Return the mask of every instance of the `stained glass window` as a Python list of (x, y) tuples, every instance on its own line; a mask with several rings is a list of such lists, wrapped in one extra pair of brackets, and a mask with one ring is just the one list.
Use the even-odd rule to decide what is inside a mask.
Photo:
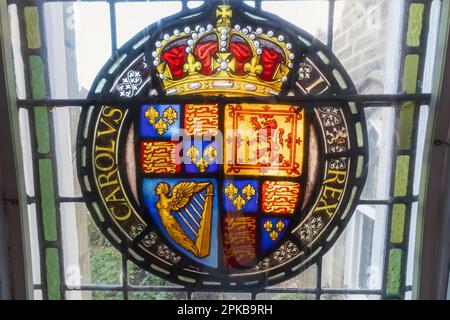
[(406, 298), (412, 289), (412, 266), (424, 131), (426, 127), (440, 1), (356, 1), (352, 0), (302, 1), (74, 1), (10, 1), (8, 5), (21, 131), (26, 187), (35, 297), (46, 299), (162, 299), (249, 298), (298, 299)]

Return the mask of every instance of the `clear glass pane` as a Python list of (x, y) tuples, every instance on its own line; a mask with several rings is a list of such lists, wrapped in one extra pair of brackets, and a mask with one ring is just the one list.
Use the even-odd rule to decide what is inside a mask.
[(388, 199), (390, 190), (392, 159), (392, 152), (395, 130), (395, 109), (392, 107), (373, 107), (369, 108), (365, 108), (365, 112), (369, 145), (368, 177), (362, 195), (362, 199)]
[(35, 290), (33, 291), (34, 295), (33, 299), (36, 300), (43, 300), (42, 291), (43, 290)]
[(158, 286), (177, 286), (172, 283), (158, 277), (140, 268), (129, 260), (128, 265), (128, 281), (131, 286), (135, 287)]
[(17, 12), (17, 6), (15, 5), (8, 6), (8, 10), (10, 21), (10, 28), (11, 44), (14, 58), (15, 80), (17, 98), (22, 99), (26, 99), (26, 93), (25, 78), (23, 58), (21, 52), (21, 44), (19, 22)]
[(260, 293), (256, 295), (256, 300), (315, 300), (316, 296), (312, 294), (294, 293)]
[(157, 291), (153, 292), (139, 291), (128, 292), (128, 299), (131, 300), (187, 300), (187, 294), (184, 292), (167, 292)]
[(39, 246), (38, 227), (38, 223), (36, 215), (36, 204), (31, 204), (27, 206), (28, 212), (29, 234), (31, 246), (32, 275), (33, 279), (33, 285), (41, 284), (41, 277), (40, 254)]
[(122, 292), (114, 291), (92, 291), (68, 290), (67, 292), (66, 290), (65, 298), (68, 300), (123, 300), (124, 296)]
[(47, 63), (51, 94), (52, 98), (85, 98), (97, 74), (111, 55), (111, 33), (109, 7), (107, 3), (101, 2), (76, 3), (66, 2), (44, 4), (45, 34), (48, 58)]
[(426, 141), (427, 135), (427, 130), (429, 122), (429, 117), (428, 119), (429, 111), (429, 106), (421, 106), (420, 109), (418, 128), (416, 151), (416, 155), (414, 172), (414, 176), (413, 191), (414, 195), (418, 195), (419, 191), (423, 164), (425, 159), (424, 160), (424, 156), (425, 145), (430, 145), (432, 141)]
[(358, 289), (381, 289), (383, 274), (385, 243), (387, 206), (378, 206), (360, 205), (356, 210), (346, 228), (329, 252), (324, 255), (322, 265), (322, 287), (327, 288)]
[(251, 294), (247, 293), (234, 293), (212, 292), (194, 292), (192, 295), (192, 299), (195, 300), (247, 300), (251, 298)]
[(430, 17), (429, 30), (427, 42), (428, 42), (426, 53), (425, 69), (422, 87), (422, 92), (427, 93), (431, 92), (432, 88), (433, 80), (433, 71), (435, 63), (436, 55), (437, 43), (439, 30), (439, 26), (441, 10), (441, 1), (437, 0), (433, 0), (431, 8)]
[(301, 289), (306, 288), (315, 288), (317, 285), (317, 265), (312, 265), (307, 269), (289, 280), (273, 286), (275, 288), (297, 288)]
[(54, 124), (54, 128), (55, 150), (57, 166), (57, 172), (59, 193), (61, 196), (72, 197), (81, 196), (81, 191), (77, 176), (76, 157), (76, 144), (78, 125), (81, 111), (81, 107), (60, 107), (54, 109), (52, 113)]
[(96, 284), (113, 285), (121, 285), (122, 279), (121, 254), (109, 242), (100, 231), (90, 216), (85, 205), (80, 203), (64, 203), (60, 205), (61, 215), (61, 224), (63, 240), (64, 268), (65, 284), (71, 288), (76, 288), (82, 285)]
[[(155, 1), (153, 2), (131, 2), (129, 3), (125, 2), (116, 4), (117, 45), (120, 47), (146, 27), (159, 20), (164, 17), (169, 16), (178, 12), (181, 10), (181, 1), (171, 1), (167, 2), (161, 1)], [(196, 4), (203, 1), (190, 1)]]
[(328, 17), (328, 10), (329, 8), (328, 1), (282, 1), (269, 1), (262, 1), (262, 9), (275, 14), (301, 28), (324, 43), (327, 41)]
[(397, 92), (399, 77), (399, 54), (401, 50), (401, 40), (402, 14), (403, 8), (402, 1), (381, 0), (377, 1), (337, 0), (335, 4), (333, 50), (336, 55), (347, 71), (355, 84), (357, 89), (360, 94), (390, 93)]
[(380, 300), (382, 296), (376, 295), (372, 295), (352, 294), (328, 294), (326, 295), (321, 295), (320, 299), (323, 300)]
[(35, 192), (34, 187), (34, 183), (32, 153), (31, 143), (29, 115), (29, 111), (21, 108), (19, 111), (20, 138), (22, 150), (23, 168), (24, 172), (25, 184), (26, 191), (28, 196), (34, 196)]
[(406, 285), (411, 287), (413, 283), (414, 263), (416, 250), (417, 218), (418, 210), (418, 206), (417, 202), (412, 204), (411, 211), (409, 228), (409, 241), (407, 251), (407, 257), (406, 280)]

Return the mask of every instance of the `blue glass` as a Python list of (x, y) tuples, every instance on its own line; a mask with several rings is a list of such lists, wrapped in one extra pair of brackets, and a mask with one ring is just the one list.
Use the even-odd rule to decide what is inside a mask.
[[(218, 263), (218, 209), (217, 182), (213, 179), (143, 179), (142, 186), (142, 193), (147, 212), (158, 228), (170, 242), (186, 255), (198, 262), (213, 267), (217, 267)], [(214, 188), (214, 194), (212, 204), (212, 211), (210, 243), (210, 254), (203, 258), (199, 258), (174, 241), (168, 233), (162, 222), (157, 206), (159, 198), (156, 192), (156, 187), (161, 183), (167, 183), (170, 187), (169, 198), (171, 197), (174, 187), (179, 183), (187, 181), (199, 183), (208, 182), (212, 184)], [(194, 220), (199, 223), (200, 219), (195, 216), (194, 210), (201, 211), (195, 201), (190, 201), (189, 205), (176, 212), (172, 210), (171, 213), (186, 234), (191, 240), (195, 241), (195, 236), (194, 232), (199, 231)], [(205, 197), (204, 191), (194, 195), (199, 202), (201, 202), (201, 196)], [(188, 221), (190, 226), (186, 225)]]
[(258, 180), (225, 180), (223, 186), (223, 193), (225, 210), (228, 212), (232, 212), (253, 213), (258, 212)]
[(285, 233), (289, 225), (290, 221), (289, 219), (277, 218), (262, 218), (260, 223), (261, 233), (261, 245), (260, 243), (262, 253), (266, 253), (271, 250), (279, 241)]
[(141, 108), (140, 135), (144, 138), (168, 138), (179, 135), (180, 130), (180, 105), (143, 105)]
[(219, 152), (217, 149), (217, 144), (213, 142), (197, 140), (195, 140), (191, 143), (183, 143), (183, 150), (185, 169), (187, 173), (213, 173), (218, 171), (219, 167), (218, 162)]

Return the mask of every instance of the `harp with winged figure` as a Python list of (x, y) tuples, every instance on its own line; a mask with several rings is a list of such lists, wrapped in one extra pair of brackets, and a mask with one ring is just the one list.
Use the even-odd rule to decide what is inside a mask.
[(170, 196), (171, 189), (169, 183), (161, 182), (156, 187), (156, 194), (160, 197), (156, 205), (161, 221), (168, 234), (174, 241), (197, 257), (202, 258), (208, 256), (210, 253), (211, 228), (214, 188), (212, 184), (207, 182), (202, 183), (192, 182), (181, 182), (175, 185)]

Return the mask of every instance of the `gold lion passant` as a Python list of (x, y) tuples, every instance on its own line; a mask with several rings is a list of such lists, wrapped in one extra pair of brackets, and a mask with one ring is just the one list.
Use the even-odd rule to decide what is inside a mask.
[[(160, 197), (156, 205), (163, 225), (170, 237), (181, 246), (195, 255), (200, 258), (208, 256), (210, 252), (211, 223), (212, 215), (212, 201), (214, 194), (214, 189), (212, 184), (207, 182), (202, 183), (192, 182), (181, 182), (175, 185), (172, 192), (172, 196), (169, 196), (171, 189), (169, 184), (162, 182), (156, 186), (156, 194)], [(178, 213), (188, 227), (196, 236), (195, 242), (190, 238), (186, 234), (179, 223), (174, 216), (171, 211)], [(193, 204), (194, 201), (202, 210), (201, 214)], [(180, 212), (183, 208), (187, 215), (186, 217)], [(206, 189), (205, 197), (200, 192)], [(194, 216), (195, 214), (200, 220), (198, 223)]]

